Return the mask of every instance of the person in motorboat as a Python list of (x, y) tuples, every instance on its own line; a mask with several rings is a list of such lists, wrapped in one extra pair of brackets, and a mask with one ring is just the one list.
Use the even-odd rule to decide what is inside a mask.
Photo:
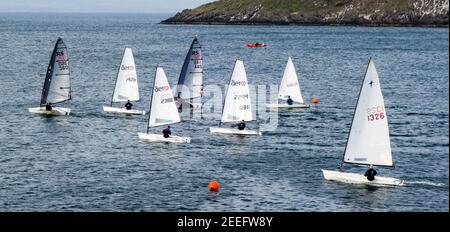
[(47, 103), (45, 107), (46, 111), (51, 111), (52, 109), (51, 103)]
[(128, 101), (125, 105), (125, 107), (127, 110), (131, 110), (133, 105), (130, 101), (129, 99)]
[(292, 105), (294, 101), (292, 100), (290, 96), (289, 95), (287, 100), (288, 101), (286, 101), (288, 105)]
[(376, 170), (373, 167), (373, 165), (370, 165), (368, 170), (365, 172), (364, 176), (366, 176), (369, 181), (373, 181), (375, 178), (375, 177), (377, 174)]
[(169, 138), (171, 134), (170, 127), (170, 125), (168, 125), (167, 128), (162, 131), (164, 138)]
[(239, 124), (238, 122), (238, 126), (237, 124), (239, 130), (244, 130), (246, 126), (244, 122), (244, 120), (242, 120)]

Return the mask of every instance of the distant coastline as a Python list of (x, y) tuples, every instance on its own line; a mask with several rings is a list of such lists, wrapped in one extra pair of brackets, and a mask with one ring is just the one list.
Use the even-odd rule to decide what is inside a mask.
[(425, 27), (434, 28), (449, 28), (449, 25), (443, 24), (382, 24), (372, 23), (368, 24), (360, 23), (320, 23), (322, 22), (309, 23), (289, 22), (291, 23), (275, 22), (231, 22), (233, 23), (225, 22), (196, 22), (198, 21), (192, 22), (168, 22), (164, 20), (160, 22), (160, 24), (179, 25), (236, 25), (240, 25), (263, 26), (338, 26), (336, 27), (343, 26), (354, 26), (359, 27), (357, 26), (366, 27), (422, 27), (427, 28)]
[(200, 6), (194, 9), (186, 9), (165, 20), (161, 21), (161, 24), (194, 24), (217, 25), (283, 25), (328, 26), (372, 26), (377, 27), (381, 26), (404, 27), (449, 27), (449, 21), (448, 0), (436, 0), (432, 2), (424, 0), (382, 0), (378, 1), (364, 0), (332, 0), (328, 1), (312, 0), (300, 2), (293, 0), (276, 1), (250, 0), (220, 0)]

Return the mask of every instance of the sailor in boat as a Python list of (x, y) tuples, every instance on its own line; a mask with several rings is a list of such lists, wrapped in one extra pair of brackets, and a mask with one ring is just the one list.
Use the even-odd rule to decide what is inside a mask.
[(292, 105), (294, 101), (292, 100), (290, 96), (288, 96), (287, 103), (288, 105)]
[(168, 125), (167, 128), (162, 131), (164, 138), (169, 138), (171, 134), (170, 127), (170, 125)]
[(375, 177), (377, 174), (376, 170), (373, 167), (373, 165), (370, 165), (368, 170), (365, 172), (364, 176), (366, 176), (369, 181), (373, 181), (375, 178)]
[(238, 122), (238, 126), (237, 124), (239, 130), (244, 130), (246, 126), (244, 122), (244, 120), (242, 120), (239, 124)]
[(127, 110), (131, 110), (133, 105), (130, 101), (129, 99), (128, 101), (125, 105), (125, 107)]
[(51, 103), (47, 103), (45, 107), (46, 109), (46, 111), (51, 111), (52, 109)]

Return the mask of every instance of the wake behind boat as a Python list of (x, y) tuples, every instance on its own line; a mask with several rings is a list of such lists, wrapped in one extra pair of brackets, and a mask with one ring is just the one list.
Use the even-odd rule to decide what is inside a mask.
[(28, 111), (32, 113), (61, 116), (65, 115), (69, 115), (71, 110), (68, 108), (56, 107), (51, 104), (61, 103), (72, 99), (71, 96), (71, 88), (70, 79), (69, 62), (67, 48), (65, 44), (61, 38), (58, 38), (51, 56), (46, 75), (41, 97), (40, 107), (29, 108)]
[(280, 86), (279, 91), (278, 99), (285, 102), (284, 103), (266, 104), (267, 107), (272, 108), (308, 108), (311, 106), (304, 103), (304, 100), (302, 96), (298, 79), (291, 57), (289, 57), (283, 76)]
[(170, 126), (162, 132), (164, 134), (149, 134), (149, 129), (155, 127), (177, 123), (181, 121), (177, 108), (175, 104), (172, 92), (166, 76), (162, 67), (157, 67), (154, 80), (153, 87), (150, 110), (149, 111), (149, 117), (147, 127), (147, 133), (138, 133), (139, 139), (144, 140), (151, 142), (180, 143), (190, 143), (191, 139), (192, 138), (188, 137), (172, 136), (170, 130)]
[[(138, 83), (135, 65), (133, 54), (131, 48), (125, 48), (123, 56), (118, 72), (116, 79), (115, 86), (112, 96), (110, 106), (103, 106), (103, 111), (110, 113), (134, 114), (141, 115), (145, 115), (145, 110), (131, 109), (132, 105), (131, 102), (139, 100), (139, 94)], [(127, 102), (125, 105), (126, 107), (119, 108), (117, 107), (113, 107), (113, 103), (117, 103), (118, 102), (122, 103)]]
[[(261, 132), (255, 130), (245, 129), (245, 123), (243, 122), (253, 121), (249, 88), (246, 74), (243, 62), (240, 60), (236, 60), (234, 68), (231, 76), (230, 81), (226, 95), (223, 109), (221, 121), (218, 127), (210, 127), (210, 133), (230, 134), (245, 135), (261, 135)], [(239, 123), (238, 125), (239, 129), (230, 128), (226, 128), (220, 127), (222, 123)]]
[(374, 62), (370, 59), (360, 91), (348, 139), (343, 158), (343, 163), (348, 163), (360, 165), (369, 165), (370, 167), (364, 175), (339, 171), (322, 170), (325, 179), (347, 183), (377, 185), (387, 185), (404, 186), (404, 181), (395, 178), (383, 177), (376, 177), (376, 172), (371, 165), (391, 167), (394, 166), (391, 149), (387, 117), (379, 79)]

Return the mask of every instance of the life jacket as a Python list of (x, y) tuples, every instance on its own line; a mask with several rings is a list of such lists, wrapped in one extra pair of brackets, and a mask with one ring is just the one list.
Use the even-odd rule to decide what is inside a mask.
[(167, 129), (165, 129), (162, 131), (163, 135), (165, 138), (169, 138), (171, 133), (171, 131), (170, 130), (166, 128)]

